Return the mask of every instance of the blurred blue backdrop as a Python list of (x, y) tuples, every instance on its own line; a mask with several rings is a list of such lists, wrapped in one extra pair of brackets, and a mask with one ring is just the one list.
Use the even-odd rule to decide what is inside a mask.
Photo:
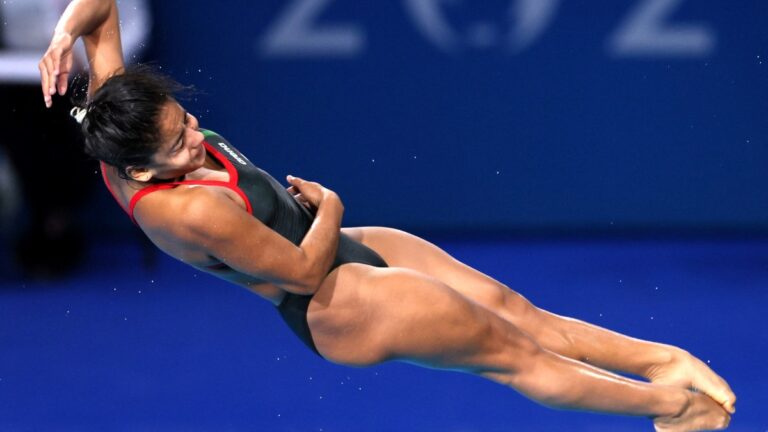
[[(371, 2), (355, 0), (167, 1), (153, 2), (154, 38), (148, 59), (201, 92), (185, 103), (205, 127), (217, 131), (279, 180), (289, 173), (320, 182), (339, 192), (346, 204), (345, 225), (389, 225), (422, 233), (463, 261), (510, 285), (541, 307), (636, 336), (680, 345), (709, 363), (730, 382), (741, 400), (731, 431), (768, 431), (764, 408), (768, 379), (762, 373), (768, 349), (765, 317), (768, 277), (768, 196), (765, 163), (768, 158), (768, 4), (763, 1), (669, 0), (584, 1), (546, 0), (404, 0)], [(466, 375), (430, 371), (396, 363), (360, 370), (329, 365), (304, 348), (265, 301), (167, 258), (151, 256), (141, 244), (116, 232), (136, 231), (103, 187), (84, 216), (96, 241), (83, 269), (60, 281), (0, 278), (0, 431), (486, 431), (559, 431), (622, 432), (651, 430), (648, 420), (550, 411), (507, 389)], [(638, 240), (637, 233), (695, 234), (685, 240), (659, 236)], [(744, 238), (719, 238), (711, 234), (742, 233)], [(534, 239), (510, 234), (532, 234), (548, 234)], [(566, 232), (588, 235), (563, 240)], [(595, 233), (615, 236), (596, 240)]]
[(218, 131), (280, 180), (290, 173), (319, 181), (338, 191), (347, 205), (346, 223), (391, 225), (421, 229), (617, 231), (627, 229), (662, 230), (767, 230), (768, 226), (768, 170), (763, 169), (768, 156), (768, 57), (767, 3), (755, 0), (726, 3), (713, 0), (636, 0), (616, 2), (545, 0), (491, 0), (479, 3), (462, 0), (402, 0), (386, 2), (339, 0), (266, 0), (258, 2), (225, 0), (216, 2), (155, 2), (155, 51), (152, 56), (167, 72), (205, 92), (186, 104), (208, 128)]

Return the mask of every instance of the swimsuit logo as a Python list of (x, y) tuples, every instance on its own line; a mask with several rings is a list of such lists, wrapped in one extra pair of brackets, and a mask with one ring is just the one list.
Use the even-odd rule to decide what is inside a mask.
[(223, 142), (219, 142), (218, 145), (227, 153), (231, 156), (239, 163), (242, 165), (247, 165), (247, 162), (239, 155)]

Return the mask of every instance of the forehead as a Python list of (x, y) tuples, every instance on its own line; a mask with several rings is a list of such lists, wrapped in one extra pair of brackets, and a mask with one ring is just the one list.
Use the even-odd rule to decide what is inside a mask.
[(159, 125), (161, 132), (161, 134), (167, 138), (173, 135), (178, 135), (179, 131), (183, 126), (184, 116), (185, 110), (175, 101), (169, 100), (162, 108), (159, 114)]

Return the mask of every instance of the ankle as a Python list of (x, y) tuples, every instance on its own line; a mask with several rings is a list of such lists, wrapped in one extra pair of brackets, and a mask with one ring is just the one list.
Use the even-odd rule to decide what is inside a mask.
[(658, 371), (680, 360), (683, 354), (680, 349), (673, 346), (653, 343), (647, 352), (647, 356), (644, 357), (644, 360), (640, 375), (648, 379), (653, 379)]

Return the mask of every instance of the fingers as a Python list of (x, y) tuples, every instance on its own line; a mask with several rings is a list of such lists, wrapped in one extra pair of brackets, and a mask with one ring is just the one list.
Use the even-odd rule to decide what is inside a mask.
[(723, 392), (720, 398), (722, 402), (721, 403), (726, 410), (731, 414), (735, 414), (736, 410), (735, 406), (736, 400), (736, 396), (724, 381), (722, 382), (726, 388)]
[(44, 58), (39, 64), (39, 69), (41, 76), (41, 83), (44, 100), (46, 107), (50, 108), (51, 104), (51, 98), (49, 82), (49, 77), (48, 68)]
[(292, 185), (297, 187), (306, 181), (303, 180), (303, 179), (289, 175), (287, 175), (287, 181)]
[(701, 388), (698, 389), (709, 396), (721, 405), (731, 414), (735, 414), (735, 407), (736, 397), (727, 382), (718, 375), (713, 372), (711, 376), (708, 376), (702, 380), (704, 382), (694, 385)]
[(712, 397), (719, 403), (731, 414), (735, 414), (735, 408), (736, 397), (728, 384), (723, 379), (718, 376), (716, 383), (711, 383), (711, 386), (713, 389), (716, 397)]
[(58, 72), (50, 56), (46, 56), (41, 61), (39, 67), (41, 75), (41, 82), (44, 100), (46, 107), (50, 108), (52, 105), (52, 95), (56, 93), (55, 85)]
[[(47, 79), (48, 87), (48, 93), (50, 97), (56, 93), (56, 89), (55, 85), (59, 73), (58, 64), (50, 57), (45, 58), (48, 75), (48, 81)], [(52, 105), (52, 99), (51, 102)]]
[(58, 92), (62, 96), (66, 91), (66, 85), (68, 77), (68, 73), (61, 74), (61, 61), (63, 52), (62, 48), (59, 48), (48, 51), (39, 64), (39, 68), (41, 76), (41, 84), (46, 107), (52, 107), (52, 96)]
[(58, 77), (57, 87), (58, 89), (58, 94), (62, 96), (66, 94), (68, 80), (69, 78), (69, 73), (64, 72), (66, 73), (61, 73)]

